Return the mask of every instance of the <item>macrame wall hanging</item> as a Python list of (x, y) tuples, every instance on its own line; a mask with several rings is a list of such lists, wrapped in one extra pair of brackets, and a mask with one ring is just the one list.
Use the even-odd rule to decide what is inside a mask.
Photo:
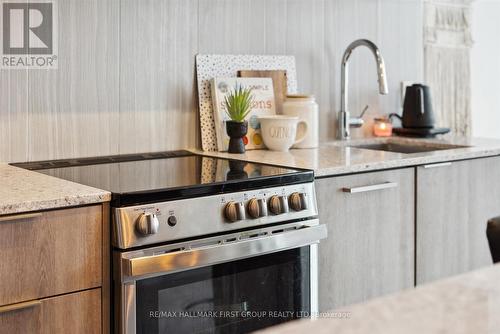
[(429, 0), (424, 3), (424, 69), (425, 80), (432, 90), (433, 105), (438, 127), (451, 127), (453, 134), (467, 136), (471, 134), (471, 94), (470, 83), (471, 79), (470, 68), (470, 50), (472, 46), (471, 27), (471, 0)]

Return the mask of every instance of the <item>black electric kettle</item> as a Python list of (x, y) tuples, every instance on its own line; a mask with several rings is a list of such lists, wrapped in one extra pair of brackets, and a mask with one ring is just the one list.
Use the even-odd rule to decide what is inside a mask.
[(402, 124), (404, 128), (433, 128), (435, 124), (434, 114), (433, 114), (430, 90), (428, 86), (421, 84), (413, 84), (413, 85), (406, 87), (406, 89), (403, 107)]

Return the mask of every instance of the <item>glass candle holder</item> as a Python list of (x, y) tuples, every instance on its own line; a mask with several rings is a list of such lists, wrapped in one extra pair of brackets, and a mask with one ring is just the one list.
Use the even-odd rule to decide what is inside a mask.
[(373, 130), (374, 136), (379, 137), (390, 137), (392, 134), (392, 124), (390, 120), (386, 118), (376, 118), (374, 119)]

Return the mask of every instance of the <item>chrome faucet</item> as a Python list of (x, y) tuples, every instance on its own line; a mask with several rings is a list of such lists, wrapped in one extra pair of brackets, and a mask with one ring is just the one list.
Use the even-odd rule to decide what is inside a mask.
[(354, 49), (361, 45), (368, 47), (372, 52), (375, 57), (377, 68), (379, 88), (379, 94), (388, 94), (385, 66), (384, 61), (377, 46), (371, 41), (364, 39), (360, 39), (351, 43), (347, 48), (343, 55), (341, 67), (341, 105), (339, 113), (338, 111), (339, 132), (338, 137), (342, 140), (350, 139), (350, 127), (361, 127), (364, 123), (362, 117), (367, 108), (367, 106), (359, 117), (351, 117), (347, 107), (348, 103), (348, 61)]

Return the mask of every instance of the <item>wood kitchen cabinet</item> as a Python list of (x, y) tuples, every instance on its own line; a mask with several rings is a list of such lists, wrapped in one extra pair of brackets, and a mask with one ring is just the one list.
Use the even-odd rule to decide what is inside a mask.
[(430, 165), (417, 167), (417, 217), (416, 232), (417, 236), (416, 277), (417, 284), (423, 283), (475, 269), (492, 263), (485, 231), (489, 219), (500, 216), (500, 157), (478, 159)]
[(102, 210), (100, 206), (85, 207), (26, 214), (4, 218), (0, 226), (0, 248), (2, 256), (0, 275), (0, 305), (15, 303), (21, 301), (36, 299), (91, 288), (100, 287), (102, 278), (102, 257), (101, 253), (102, 235), (101, 231), (102, 219)]
[(82, 207), (0, 216), (0, 333), (79, 333), (90, 332), (95, 333), (109, 333), (109, 288), (110, 284), (109, 239), (109, 207), (107, 203)]
[(44, 299), (21, 303), (8, 306), (0, 306), (0, 334), (46, 334), (61, 333), (84, 334), (90, 333), (97, 334), (101, 333), (101, 289), (97, 289), (87, 290)]
[(370, 298), (414, 286), (414, 182), (415, 172), (413, 168), (316, 179), (316, 187), (320, 222), (328, 226), (328, 238), (319, 243), (319, 310), (323, 311), (366, 300)]

